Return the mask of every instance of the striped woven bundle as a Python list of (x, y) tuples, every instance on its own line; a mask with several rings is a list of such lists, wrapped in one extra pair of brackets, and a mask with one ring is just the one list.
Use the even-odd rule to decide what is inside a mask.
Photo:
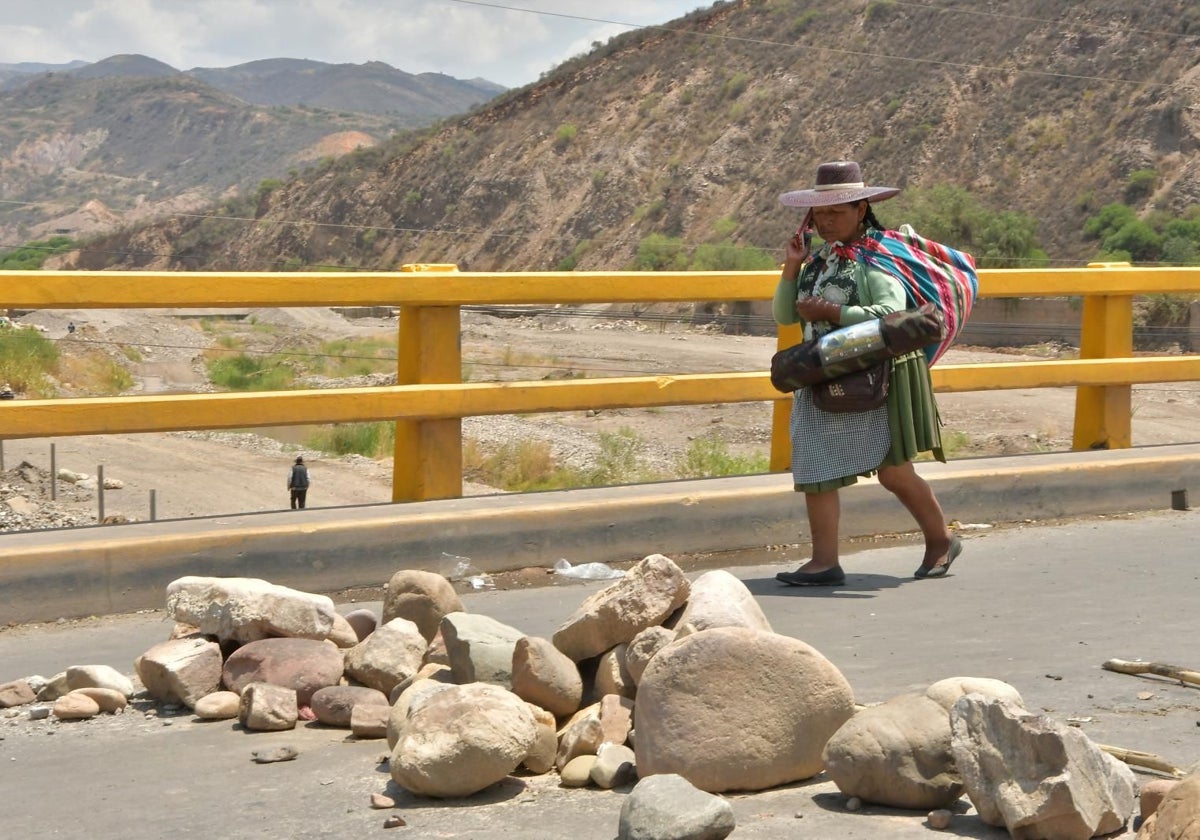
[(870, 230), (849, 248), (851, 257), (899, 278), (905, 289), (910, 309), (930, 301), (942, 311), (946, 326), (946, 334), (944, 340), (924, 348), (931, 365), (939, 359), (954, 342), (969, 316), (978, 291), (978, 282), (975, 263), (972, 256), (916, 234), (910, 226), (904, 225), (898, 230)]

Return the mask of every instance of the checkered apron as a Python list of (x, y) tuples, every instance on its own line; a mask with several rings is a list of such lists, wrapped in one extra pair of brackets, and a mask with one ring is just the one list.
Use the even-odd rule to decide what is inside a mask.
[[(792, 445), (792, 472), (795, 485), (812, 484), (869, 472), (878, 468), (891, 447), (887, 404), (866, 412), (828, 413), (813, 406), (810, 387), (795, 390), (790, 422), (790, 433)], [(816, 294), (840, 305), (869, 305), (871, 301), (859, 300), (856, 263), (827, 252), (825, 264), (815, 260), (806, 267), (797, 285), (798, 295)], [(828, 322), (805, 323), (805, 340), (820, 337), (838, 326)]]

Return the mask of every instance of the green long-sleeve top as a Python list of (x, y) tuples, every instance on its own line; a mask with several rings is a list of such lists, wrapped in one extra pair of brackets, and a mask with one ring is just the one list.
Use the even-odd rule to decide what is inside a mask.
[[(906, 308), (906, 295), (899, 281), (887, 273), (854, 260), (851, 264), (859, 301), (868, 301), (868, 305), (841, 305), (840, 322), (832, 327), (846, 326), (877, 318)], [(795, 312), (795, 304), (800, 292), (810, 294), (822, 264), (819, 260), (807, 264), (796, 279), (780, 278), (773, 300), (773, 315), (778, 324), (800, 323), (803, 319)]]

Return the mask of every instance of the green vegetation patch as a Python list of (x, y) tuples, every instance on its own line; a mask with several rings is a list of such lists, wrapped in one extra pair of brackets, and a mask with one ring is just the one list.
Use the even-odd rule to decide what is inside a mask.
[(36, 270), (41, 269), (44, 262), (51, 256), (76, 249), (77, 245), (75, 241), (65, 236), (56, 236), (46, 240), (30, 242), (22, 246), (0, 253), (0, 270)]
[(59, 359), (59, 351), (55, 344), (35, 330), (7, 327), (0, 329), (0, 383), (8, 383), (16, 393), (43, 397), (52, 395), (53, 389), (48, 377), (55, 369)]
[(296, 372), (286, 359), (276, 356), (258, 356), (241, 353), (236, 355), (222, 355), (208, 359), (206, 365), (208, 377), (213, 384), (230, 391), (263, 391), (288, 389), (295, 383)]

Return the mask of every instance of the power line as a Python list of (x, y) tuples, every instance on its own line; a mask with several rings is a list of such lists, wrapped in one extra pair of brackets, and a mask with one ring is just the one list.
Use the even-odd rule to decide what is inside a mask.
[[(1036, 17), (989, 11), (977, 8), (963, 8), (912, 2), (904, 2), (904, 0), (891, 0), (891, 5), (976, 17), (988, 17), (996, 19), (1048, 24), (1065, 28), (1079, 26), (1079, 22)], [(1122, 22), (1119, 24), (1124, 32), (1142, 34), (1154, 37), (1189, 38), (1200, 38), (1200, 34), (1193, 34), (1163, 30), (1152, 30), (1130, 27)], [(1096, 27), (1082, 27), (1090, 30)]]
[[(938, 66), (963, 70), (985, 70), (1016, 73), (1044, 77), (1158, 87), (1170, 87), (1165, 83), (1159, 83), (1120, 78), (1054, 72), (1046, 70), (954, 62), (944, 60), (838, 48), (820, 44), (800, 44), (739, 36), (660, 25), (644, 25), (608, 19), (531, 9), (480, 0), (445, 0), (451, 2), (482, 7), (627, 27), (632, 30), (654, 31), (771, 48), (824, 52), (841, 55)], [(950, 11), (942, 7), (922, 6), (921, 8)], [(1051, 22), (1044, 19), (1032, 18), (1032, 22)], [(1180, 33), (1178, 37), (1191, 37)], [(898, 4), (918, 6), (920, 4)], [(1012, 15), (1013, 19), (1023, 19)]]

